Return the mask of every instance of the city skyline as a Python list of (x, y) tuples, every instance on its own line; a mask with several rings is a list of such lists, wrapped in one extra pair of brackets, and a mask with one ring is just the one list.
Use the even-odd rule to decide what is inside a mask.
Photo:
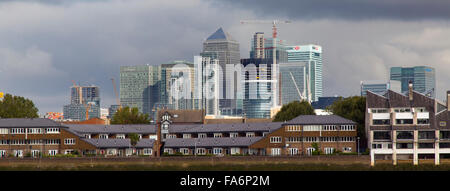
[[(450, 42), (446, 37), (450, 30), (447, 19), (450, 17), (447, 2), (423, 4), (417, 1), (390, 4), (384, 1), (365, 2), (360, 4), (363, 11), (348, 13), (348, 8), (337, 7), (332, 10), (313, 3), (301, 2), (308, 6), (301, 6), (295, 2), (280, 2), (280, 9), (286, 12), (268, 9), (272, 2), (264, 1), (253, 7), (246, 2), (209, 2), (197, 0), (186, 2), (166, 2), (162, 3), (134, 1), (62, 1), (58, 3), (43, 0), (18, 2), (7, 1), (1, 3), (0, 12), (0, 27), (9, 29), (0, 33), (0, 91), (26, 97), (32, 99), (39, 109), (41, 114), (61, 111), (70, 96), (66, 89), (71, 85), (71, 80), (94, 83), (99, 86), (102, 93), (102, 108), (116, 103), (110, 78), (118, 79), (120, 65), (157, 65), (178, 60), (192, 61), (193, 56), (202, 51), (202, 42), (221, 26), (239, 42), (241, 58), (249, 58), (251, 38), (255, 32), (263, 32), (267, 35), (271, 34), (271, 25), (242, 25), (238, 22), (243, 19), (290, 19), (292, 24), (279, 26), (279, 39), (285, 39), (291, 44), (318, 44), (324, 48), (323, 87), (323, 96), (339, 95), (344, 96), (359, 95), (360, 91), (359, 84), (361, 80), (370, 79), (388, 80), (390, 67), (424, 65), (436, 68), (436, 94), (438, 99), (443, 100), (444, 92), (450, 88), (450, 84), (444, 83), (450, 80), (445, 74), (450, 72)], [(380, 16), (370, 5), (378, 5), (382, 8), (393, 8)], [(13, 23), (7, 18), (15, 18)], [(343, 5), (351, 5), (348, 1)]]

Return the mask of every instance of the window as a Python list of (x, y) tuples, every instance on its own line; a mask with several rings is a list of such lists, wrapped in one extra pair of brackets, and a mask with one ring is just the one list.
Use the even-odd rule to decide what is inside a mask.
[(64, 154), (68, 155), (66, 154), (70, 154), (74, 153), (74, 150), (72, 149), (67, 149), (64, 151)]
[(335, 149), (334, 148), (326, 147), (324, 149), (325, 154), (333, 154)]
[(6, 140), (0, 140), (0, 145), (8, 145), (9, 143), (8, 142), (10, 141)]
[(307, 155), (312, 155), (312, 154), (315, 150), (315, 148), (309, 147), (308, 147), (306, 151), (307, 151)]
[(396, 119), (396, 124), (400, 125), (409, 124), (413, 124), (413, 119)]
[(307, 125), (303, 127), (303, 131), (320, 131), (321, 127), (320, 125)]
[(182, 153), (184, 155), (189, 155), (189, 149), (187, 148), (180, 148), (180, 153)]
[(58, 128), (46, 128), (46, 133), (49, 134), (56, 134), (60, 133), (60, 129)]
[(277, 156), (281, 155), (281, 149), (279, 148), (272, 148), (271, 151), (271, 155), (273, 156)]
[(344, 131), (354, 131), (355, 130), (355, 126), (353, 125), (341, 125), (341, 129), (339, 130)]
[(198, 136), (198, 138), (206, 138), (207, 137), (206, 133), (199, 133)]
[(48, 139), (50, 140), (45, 140), (45, 143), (48, 145), (59, 145), (60, 144), (60, 140), (58, 139)]
[(372, 144), (372, 149), (381, 149), (382, 148), (382, 144)]
[(289, 125), (285, 127), (286, 131), (291, 132), (297, 132), (301, 131), (301, 126), (295, 125)]
[(6, 150), (0, 150), (0, 158), (6, 157)]
[(429, 124), (429, 119), (417, 119), (417, 124)]
[(391, 138), (391, 136), (390, 131), (373, 131), (373, 139), (376, 140), (390, 140)]
[(108, 134), (99, 134), (99, 139), (108, 139)]
[(342, 151), (343, 149), (343, 152), (352, 152), (352, 148), (350, 147), (343, 147)]
[(91, 134), (84, 134), (84, 137), (88, 139), (91, 139)]
[(183, 138), (186, 139), (191, 138), (191, 134), (183, 134)]
[(411, 143), (397, 143), (397, 149), (412, 149), (413, 148), (413, 144)]
[(450, 131), (440, 131), (440, 139), (450, 139)]
[(31, 150), (31, 156), (34, 157), (39, 157), (40, 155), (40, 150)]
[(341, 142), (351, 142), (355, 141), (355, 137), (341, 137)]
[(213, 154), (217, 155), (222, 154), (222, 150), (223, 152), (222, 148), (214, 148), (213, 150)]
[(65, 139), (64, 142), (65, 145), (75, 145), (75, 139), (73, 138), (67, 138), (69, 139)]
[(298, 148), (289, 148), (289, 155), (293, 156), (294, 155), (299, 155)]
[(302, 141), (302, 137), (287, 137), (286, 139), (286, 143), (298, 143)]
[(320, 137), (321, 141), (324, 142), (336, 142), (337, 140), (337, 138), (335, 137)]
[(230, 137), (235, 138), (233, 137), (238, 137), (238, 133), (230, 133)]
[(414, 137), (413, 131), (397, 131), (397, 139), (413, 139)]
[(176, 134), (167, 134), (166, 138), (168, 139), (172, 139), (177, 138)]
[(222, 133), (214, 133), (214, 137), (222, 137)]
[(165, 148), (164, 151), (164, 153), (173, 154), (173, 149), (169, 148)]
[(322, 131), (336, 131), (337, 130), (337, 126), (335, 125), (323, 125), (322, 127)]
[(416, 112), (429, 112), (425, 109), (427, 108), (415, 108)]
[(318, 142), (319, 138), (318, 140), (318, 137), (303, 137), (303, 141), (306, 142)]
[(419, 131), (418, 136), (419, 134), (419, 139), (435, 139), (435, 132), (433, 131)]
[(152, 155), (152, 148), (144, 148), (143, 151), (143, 155)]
[(281, 143), (282, 142), (282, 138), (280, 137), (270, 137), (270, 143)]
[(25, 140), (11, 140), (10, 144), (13, 145), (25, 145)]
[(11, 134), (24, 134), (25, 133), (25, 129), (23, 128), (12, 128), (11, 130)]
[(419, 143), (418, 148), (434, 148), (434, 143)]
[(0, 128), (0, 134), (8, 134), (8, 129), (6, 128)]
[(393, 112), (400, 113), (406, 113), (411, 112), (411, 108), (397, 108), (393, 110), (395, 111)]
[(231, 148), (231, 155), (238, 154), (240, 154), (240, 148), (233, 147), (235, 148)]
[(253, 132), (247, 132), (246, 135), (246, 137), (255, 137), (255, 133)]
[(390, 119), (374, 119), (373, 121), (372, 119), (372, 124), (375, 125), (390, 125)]
[(43, 132), (41, 128), (28, 128), (27, 131), (28, 134), (42, 134)]
[(390, 111), (386, 108), (373, 108), (371, 109), (372, 113), (387, 113)]
[(206, 153), (206, 149), (204, 148), (197, 148), (196, 150), (196, 154), (199, 155), (205, 155)]
[(116, 139), (125, 139), (126, 138), (125, 134), (117, 134), (116, 137)]
[(58, 154), (58, 150), (49, 150), (48, 153), (50, 156), (56, 156), (54, 155)]

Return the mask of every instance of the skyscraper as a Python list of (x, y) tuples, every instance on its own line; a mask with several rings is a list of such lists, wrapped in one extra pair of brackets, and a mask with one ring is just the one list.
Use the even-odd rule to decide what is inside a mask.
[(175, 61), (168, 64), (162, 64), (161, 69), (160, 98), (159, 107), (163, 107), (169, 109), (178, 110), (193, 109), (193, 97), (192, 93), (194, 92), (194, 64), (189, 62), (183, 61)]
[(318, 101), (318, 97), (322, 97), (323, 90), (322, 73), (322, 46), (314, 45), (309, 45), (287, 46), (287, 52), (288, 62), (306, 62), (306, 74), (308, 77), (307, 81), (309, 81), (311, 92), (311, 101)]
[(413, 67), (391, 67), (390, 72), (390, 80), (397, 80), (401, 82), (401, 89), (402, 93), (406, 93), (408, 90), (408, 84), (410, 80), (413, 84), (413, 88), (414, 90), (428, 95), (433, 98), (435, 97), (435, 90), (436, 86), (435, 75), (435, 69), (431, 67), (427, 66), (417, 66)]
[(265, 44), (264, 33), (262, 32), (256, 32), (253, 37), (252, 40), (251, 45), (250, 58), (265, 58)]
[(81, 121), (86, 120), (86, 109), (85, 105), (90, 105), (89, 111), (89, 118), (100, 117), (100, 97), (99, 88), (93, 85), (87, 86), (75, 86), (75, 85), (70, 88), (71, 90), (71, 99), (70, 104), (63, 107), (64, 119), (73, 120), (77, 120)]
[(137, 107), (140, 112), (146, 113), (152, 116), (156, 111), (154, 105), (159, 102), (159, 98), (161, 75), (161, 67), (159, 66), (141, 65), (143, 66), (120, 66), (120, 102), (123, 107), (127, 106), (130, 107)]
[(219, 75), (219, 82), (220, 80), (219, 89), (219, 93), (220, 99), (219, 104), (219, 108), (222, 115), (241, 115), (242, 111), (242, 99), (239, 99), (241, 90), (238, 86), (236, 78), (240, 75), (234, 73), (230, 73), (227, 70), (227, 66), (230, 68), (237, 64), (240, 64), (240, 60), (239, 43), (231, 37), (231, 35), (227, 33), (220, 27), (217, 31), (207, 38), (207, 39), (203, 44), (203, 51), (200, 55), (204, 57), (209, 57), (212, 59), (218, 59), (219, 63)]
[(218, 88), (220, 83), (218, 74), (219, 68), (219, 60), (208, 57), (194, 56), (194, 70), (195, 76), (194, 93), (194, 109), (201, 109), (205, 110), (205, 115), (212, 115), (216, 116), (220, 115), (219, 106), (219, 93), (220, 89)]
[(291, 62), (289, 63), (280, 63), (278, 67), (279, 67), (279, 73), (280, 73), (279, 77), (280, 91), (279, 89), (280, 95), (280, 104), (283, 105), (287, 104), (293, 101), (300, 101), (302, 100), (311, 101), (311, 87), (308, 87), (308, 83), (305, 62)]
[(373, 80), (369, 81), (361, 81), (361, 96), (365, 96), (367, 95), (367, 91), (372, 91), (370, 92), (375, 93), (381, 95), (389, 90), (391, 90), (397, 92), (401, 92), (401, 82), (396, 80), (391, 80), (387, 82), (385, 81), (376, 80)]

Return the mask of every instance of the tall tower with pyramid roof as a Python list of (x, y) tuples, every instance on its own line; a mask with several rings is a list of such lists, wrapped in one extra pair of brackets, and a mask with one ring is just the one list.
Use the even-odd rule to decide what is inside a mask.
[[(243, 91), (238, 88), (238, 82), (234, 79), (227, 79), (226, 66), (240, 64), (240, 56), (239, 43), (232, 38), (230, 34), (226, 32), (220, 27), (220, 28), (206, 39), (203, 43), (203, 51), (200, 55), (204, 57), (208, 57), (219, 60), (219, 65), (222, 71), (219, 77), (219, 86), (220, 90), (219, 93), (222, 99), (219, 100), (219, 108), (221, 115), (242, 115), (242, 100), (236, 99), (239, 93)], [(226, 92), (230, 90), (231, 83), (235, 84), (232, 93), (234, 97), (230, 98), (230, 92)]]

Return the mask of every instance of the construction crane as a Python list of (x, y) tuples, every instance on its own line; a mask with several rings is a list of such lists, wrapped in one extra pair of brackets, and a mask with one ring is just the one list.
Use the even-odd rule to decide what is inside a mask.
[(272, 55), (273, 59), (272, 74), (272, 87), (273, 93), (272, 97), (273, 101), (273, 108), (278, 107), (277, 100), (277, 80), (277, 74), (276, 55), (276, 40), (278, 32), (277, 31), (277, 24), (287, 24), (291, 23), (291, 21), (283, 20), (271, 20), (273, 21), (267, 20), (240, 20), (241, 24), (272, 24), (272, 41), (273, 39), (272, 48), (273, 50)]
[(79, 104), (83, 104), (83, 106), (84, 106), (86, 110), (85, 111), (86, 116), (85, 120), (88, 120), (89, 118), (89, 111), (92, 105), (90, 103), (86, 104), (87, 103), (83, 102), (82, 94), (82, 90), (81, 86), (77, 85), (73, 79), (72, 82), (74, 86), (77, 90), (77, 91), (79, 98)]
[(118, 108), (122, 108), (122, 106), (121, 106), (119, 97), (116, 86), (114, 78), (111, 78), (111, 79), (113, 86), (114, 92), (116, 97), (117, 105), (120, 107)]

